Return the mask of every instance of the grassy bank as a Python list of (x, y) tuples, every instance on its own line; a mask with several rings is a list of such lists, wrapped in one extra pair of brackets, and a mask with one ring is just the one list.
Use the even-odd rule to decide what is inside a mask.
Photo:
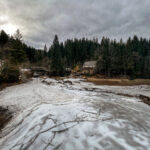
[(131, 80), (127, 79), (111, 78), (105, 78), (107, 79), (103, 78), (90, 77), (86, 79), (88, 80), (86, 81), (91, 82), (97, 85), (103, 85), (118, 86), (127, 86), (142, 85), (150, 85), (150, 79), (139, 79)]

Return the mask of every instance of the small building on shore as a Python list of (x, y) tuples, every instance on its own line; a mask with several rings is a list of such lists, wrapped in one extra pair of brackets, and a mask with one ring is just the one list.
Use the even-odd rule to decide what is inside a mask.
[(83, 65), (82, 69), (82, 73), (85, 74), (89, 74), (90, 75), (94, 74), (94, 71), (96, 67), (96, 61), (86, 61)]
[(32, 67), (30, 68), (32, 73), (33, 73), (33, 77), (38, 77), (39, 76), (46, 75), (50, 72), (44, 67)]

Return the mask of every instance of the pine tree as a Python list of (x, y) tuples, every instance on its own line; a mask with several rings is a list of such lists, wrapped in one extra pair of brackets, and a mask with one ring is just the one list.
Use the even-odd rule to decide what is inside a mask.
[(44, 50), (44, 57), (48, 56), (47, 55), (47, 47), (45, 43)]
[(4, 30), (3, 29), (0, 33), (0, 46), (4, 46), (8, 41), (9, 40), (9, 36), (6, 34)]
[(12, 62), (16, 64), (22, 63), (26, 61), (27, 60), (27, 56), (25, 50), (23, 48), (23, 44), (21, 40), (22, 36), (19, 30), (17, 30), (15, 36), (14, 34), (14, 38), (13, 36), (10, 41), (12, 48), (11, 52)]
[(61, 49), (59, 43), (58, 37), (56, 34), (53, 41), (53, 45), (51, 47), (51, 71), (52, 71), (54, 75), (64, 75), (65, 70), (63, 65), (63, 61), (61, 57)]
[(22, 34), (21, 34), (19, 29), (17, 29), (13, 37), (14, 37), (15, 40), (21, 41), (22, 39)]

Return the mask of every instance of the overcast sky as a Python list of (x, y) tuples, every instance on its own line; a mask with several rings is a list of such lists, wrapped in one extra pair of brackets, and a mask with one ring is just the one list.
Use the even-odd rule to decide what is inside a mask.
[(11, 34), (18, 28), (21, 30), (25, 42), (37, 48), (43, 48), (45, 43), (49, 46), (52, 42), (55, 34), (58, 34), (60, 41), (63, 41), (68, 38), (76, 38), (84, 37), (91, 38), (95, 37), (101, 40), (102, 36), (106, 36), (114, 39), (114, 38), (118, 39), (123, 38), (125, 41), (129, 36), (133, 36), (134, 34), (148, 38), (150, 37), (150, 0), (0, 0), (0, 29), (4, 29)]

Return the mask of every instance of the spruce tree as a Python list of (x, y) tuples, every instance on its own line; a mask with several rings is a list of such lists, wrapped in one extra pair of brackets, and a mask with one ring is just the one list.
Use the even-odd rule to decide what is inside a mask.
[(9, 38), (9, 37), (5, 32), (3, 29), (0, 33), (0, 45), (3, 46), (8, 42)]
[(53, 45), (51, 47), (51, 71), (52, 71), (54, 75), (62, 75), (60, 76), (64, 75), (64, 70), (65, 72), (63, 64), (62, 60), (63, 61), (61, 57), (61, 49), (59, 43), (58, 37), (56, 34), (53, 41)]

